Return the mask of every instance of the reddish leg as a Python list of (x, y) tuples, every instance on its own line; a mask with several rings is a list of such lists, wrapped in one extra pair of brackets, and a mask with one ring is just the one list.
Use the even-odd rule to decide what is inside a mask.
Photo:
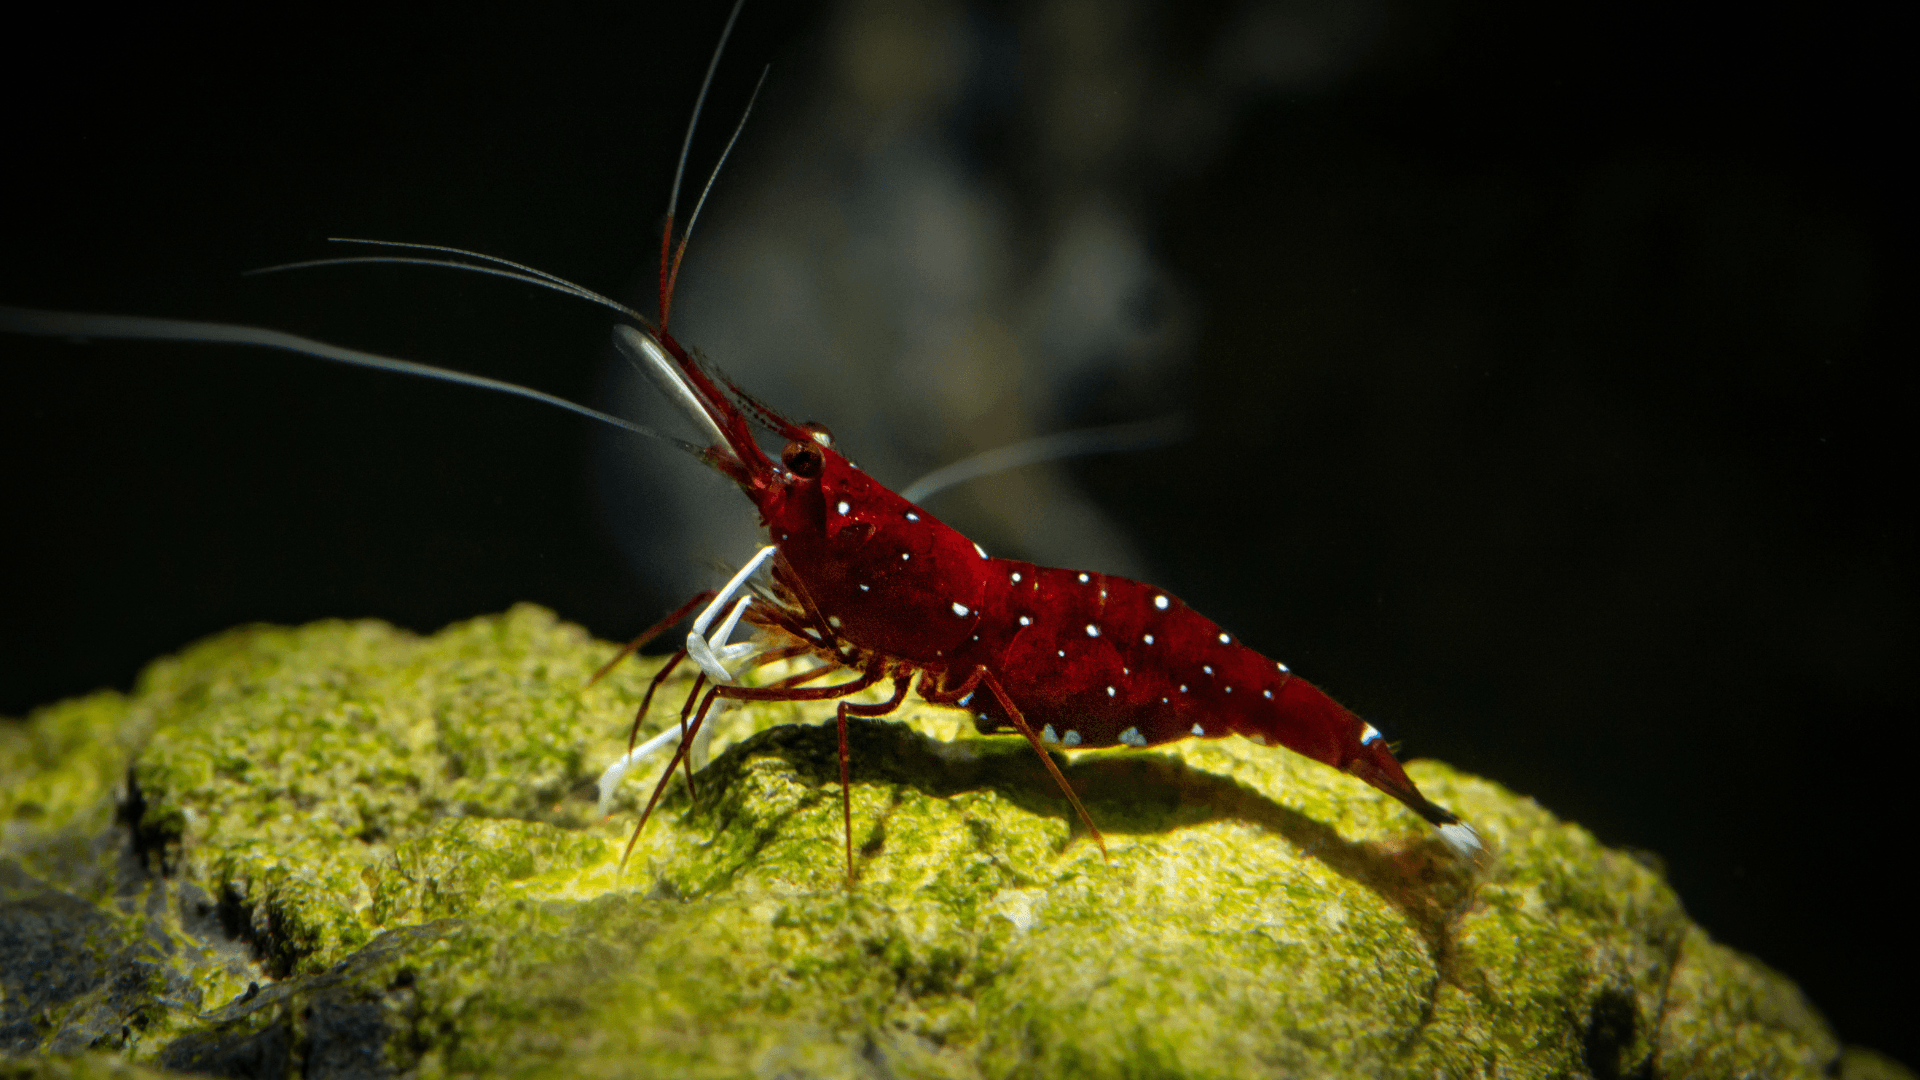
[(630, 754), (637, 743), (637, 732), (659, 687), (686, 657), (686, 652), (683, 648), (676, 651), (651, 682), (636, 713), (630, 729), (628, 750)]
[(996, 676), (984, 666), (979, 666), (960, 687), (950, 693), (942, 694), (929, 684), (931, 680), (923, 679), (920, 689), (922, 697), (935, 704), (957, 705), (982, 684), (994, 696), (1013, 725), (1030, 743), (1106, 858), (1109, 854), (1102, 835), (1076, 794), (1047, 751), (1045, 746), (1007, 694)]
[(895, 675), (893, 695), (885, 702), (861, 705), (840, 701), (837, 712), (839, 767), (842, 793), (847, 869), (847, 883), (850, 890), (854, 887), (855, 875), (851, 837), (851, 822), (848, 729), (847, 718), (851, 715), (867, 717), (885, 716), (898, 709), (904, 700), (911, 682), (911, 671)]
[[(675, 769), (687, 755), (691, 744), (703, 725), (714, 700), (719, 697), (736, 700), (783, 701), (817, 701), (845, 697), (870, 687), (884, 675), (877, 665), (863, 672), (854, 680), (828, 687), (808, 687), (758, 688), (723, 685), (711, 687), (704, 695), (697, 714), (676, 748), (675, 756), (657, 783), (623, 854), (620, 866), (622, 870)], [(692, 706), (693, 696), (688, 698), (688, 707)]]
[[(751, 666), (741, 672), (787, 659), (810, 652), (810, 646), (797, 644), (762, 654), (754, 660)], [(703, 672), (696, 681), (695, 685), (682, 709), (680, 721), (683, 739), (686, 735), (687, 721), (693, 701), (698, 695), (707, 678)], [(651, 686), (630, 733), (630, 751), (643, 714), (652, 695)], [(686, 649), (677, 652), (667, 668), (655, 680), (656, 686), (669, 670), (687, 656)], [(792, 683), (792, 677), (774, 685), (783, 686)], [(688, 782), (692, 784), (691, 766), (689, 757)], [(818, 677), (817, 673), (807, 673), (811, 677)]]
[(800, 686), (820, 678), (836, 670), (841, 670), (834, 666), (822, 664), (822, 666), (790, 676), (770, 685), (770, 688), (782, 689), (791, 687)]
[[(669, 662), (655, 678), (643, 700), (630, 730), (629, 749), (631, 754), (637, 738), (637, 732), (655, 691), (668, 674), (687, 656), (686, 649), (677, 651)], [(682, 707), (680, 721), (682, 741), (688, 736), (688, 718), (695, 702), (706, 683), (706, 677), (703, 671), (697, 678)], [(807, 645), (793, 645), (764, 654), (754, 663), (755, 667), (801, 655), (810, 651)], [(694, 791), (693, 767), (690, 753), (687, 757), (687, 780), (690, 792)]]
[[(651, 755), (654, 750), (668, 741), (663, 733), (652, 738), (644, 748), (637, 746), (637, 729), (648, 710), (652, 697), (666, 676), (686, 654), (681, 650), (655, 678), (637, 713), (631, 730), (627, 754), (607, 770), (596, 783), (603, 812), (620, 780), (639, 760)], [(755, 662), (755, 667), (810, 652), (811, 648), (801, 643), (763, 654)], [(791, 676), (774, 684), (779, 687), (796, 686), (819, 678), (837, 669), (832, 666), (825, 665)], [(688, 732), (686, 721), (693, 702), (705, 683), (698, 678), (683, 707), (678, 729), (673, 732), (675, 743)], [(690, 790), (694, 782), (692, 759), (699, 752), (697, 743), (687, 756)]]
[(624, 646), (617, 655), (600, 669), (589, 679), (588, 687), (595, 685), (623, 660), (662, 633), (687, 617), (694, 611), (710, 602), (717, 593), (715, 590), (704, 590)]

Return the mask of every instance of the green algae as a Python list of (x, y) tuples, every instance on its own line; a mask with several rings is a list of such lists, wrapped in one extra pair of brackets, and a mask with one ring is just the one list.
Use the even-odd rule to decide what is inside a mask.
[[(1814, 1076), (1842, 1059), (1826, 1025), (1781, 977), (1705, 938), (1655, 871), (1495, 785), (1426, 761), (1409, 768), (1423, 789), (1476, 824), (1493, 850), (1477, 867), (1458, 864), (1418, 819), (1367, 787), (1303, 759), (1231, 739), (1060, 758), (1109, 844), (1103, 859), (1022, 740), (977, 737), (959, 713), (919, 707), (850, 729), (857, 889), (846, 889), (836, 738), (822, 706), (777, 705), (726, 712), (694, 794), (677, 778), (623, 873), (619, 862), (636, 809), (660, 768), (628, 780), (610, 820), (597, 820), (589, 784), (617, 756), (653, 665), (634, 662), (597, 687), (584, 687), (613, 649), (529, 606), (420, 638), (371, 622), (237, 630), (153, 665), (131, 698), (102, 695), (53, 707), (1, 732), (8, 858), (35, 887), (103, 899), (110, 931), (158, 974), (81, 1028), (44, 1020), (42, 1049), (108, 1048), (141, 1065), (254, 1075), (253, 1064), (323, 1071), (600, 1075), (1205, 1076)], [(131, 846), (97, 842), (119, 808)], [(219, 952), (211, 922), (245, 955)]]
[[(86, 839), (111, 825), (133, 755), (145, 735), (143, 718), (137, 718), (128, 700), (118, 693), (102, 692), (37, 710), (25, 723), (0, 723), (0, 835), (11, 858), (45, 870), (55, 870), (88, 895), (97, 897), (103, 883), (111, 878), (110, 856), (102, 865), (103, 852), (86, 852)], [(90, 864), (82, 876), (80, 863)]]

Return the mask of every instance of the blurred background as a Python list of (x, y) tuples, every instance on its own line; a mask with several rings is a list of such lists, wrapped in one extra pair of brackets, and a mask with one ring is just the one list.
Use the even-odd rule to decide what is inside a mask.
[[(1001, 555), (1126, 574), (1164, 585), (1425, 755), (1486, 775), (1621, 844), (1659, 854), (1690, 911), (1717, 937), (1793, 975), (1845, 1037), (1920, 1063), (1904, 981), (1918, 950), (1895, 873), (1911, 801), (1913, 606), (1910, 344), (1894, 325), (1912, 290), (1893, 162), (1912, 111), (1890, 19), (1835, 5), (1757, 4), (1731, 14), (1671, 5), (1279, 0), (749, 5), (721, 67), (689, 170), (697, 190), (766, 64), (772, 73), (694, 238), (673, 328), (783, 412), (830, 424), (857, 462), (896, 488), (939, 465), (1032, 435), (1181, 412), (1193, 433), (1179, 445), (1010, 472), (935, 496), (927, 506)], [(652, 409), (612, 357), (605, 313), (522, 285), (417, 268), (345, 268), (241, 279), (248, 268), (338, 253), (328, 235), (464, 246), (523, 261), (652, 310), (659, 223), (685, 121), (726, 9), (704, 5), (418, 21), (388, 10), (235, 23), (192, 14), (75, 12), (6, 44), (7, 252), (0, 303), (244, 322), (504, 378), (613, 409)], [(0, 434), (8, 531), (0, 715), (133, 679), (143, 662), (239, 622), (377, 616), (420, 631), (529, 599), (620, 640), (741, 559), (755, 542), (746, 500), (684, 459), (524, 402), (249, 349), (0, 339)]]

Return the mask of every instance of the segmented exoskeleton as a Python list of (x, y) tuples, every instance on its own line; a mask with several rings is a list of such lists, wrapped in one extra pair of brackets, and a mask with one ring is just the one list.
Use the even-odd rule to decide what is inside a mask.
[[(843, 698), (890, 679), (894, 693), (881, 704), (841, 702), (837, 708), (849, 877), (852, 873), (851, 814), (846, 789), (846, 727), (849, 716), (883, 716), (901, 705), (911, 687), (928, 702), (970, 709), (982, 731), (1013, 729), (1028, 738), (1102, 850), (1101, 833), (1049, 756), (1049, 748), (1147, 747), (1185, 739), (1240, 735), (1263, 745), (1283, 746), (1356, 776), (1398, 799), (1439, 829), (1448, 846), (1464, 857), (1480, 850), (1477, 833), (1418, 792), (1377, 730), (1281, 664), (1261, 655), (1164, 590), (1122, 578), (991, 557), (978, 545), (868, 476), (838, 450), (824, 427), (789, 421), (704, 365), (666, 332), (619, 327), (615, 343), (710, 435), (701, 456), (737, 483), (758, 510), (770, 540), (721, 591), (692, 600), (672, 621), (706, 602), (685, 645), (659, 677), (688, 655), (700, 666), (699, 706), (634, 835), (634, 839), (716, 700), (815, 700)], [(823, 661), (815, 670), (769, 687), (740, 686), (736, 661), (749, 665), (806, 654)], [(756, 443), (753, 420), (787, 442), (777, 461)], [(763, 631), (754, 642), (729, 642), (742, 618)], [(829, 688), (802, 685), (837, 670), (855, 677)], [(631, 651), (671, 621), (638, 638)]]
[[(601, 780), (602, 799), (636, 761), (672, 742), (678, 745), (626, 847), (629, 856), (673, 772), (688, 757), (717, 700), (836, 700), (848, 874), (854, 880), (847, 766), (848, 718), (887, 715), (914, 692), (934, 704), (968, 709), (981, 731), (1015, 730), (1029, 741), (1103, 852), (1101, 832), (1049, 754), (1055, 748), (1148, 747), (1184, 739), (1238, 736), (1296, 751), (1363, 780), (1413, 808), (1463, 858), (1480, 852), (1477, 833), (1418, 792), (1377, 730), (1281, 664), (1261, 655), (1165, 591), (1127, 579), (1000, 559), (864, 473), (842, 454), (823, 425), (795, 423), (758, 401), (677, 341), (668, 330), (674, 284), (687, 241), (671, 242), (684, 149), (661, 240), (659, 321), (568, 281), (490, 256), (422, 245), (388, 245), (437, 253), (344, 260), (434, 263), (526, 281), (605, 305), (633, 322), (614, 329), (614, 343), (703, 434), (694, 442), (664, 437), (638, 425), (528, 388), (250, 327), (131, 317), (0, 309), (0, 329), (57, 336), (155, 338), (249, 344), (489, 388), (540, 400), (676, 445), (728, 476), (756, 506), (768, 541), (724, 588), (697, 596), (621, 651), (622, 657), (697, 611), (690, 634), (652, 683), (634, 727), (666, 676), (688, 657), (700, 668), (679, 725), (619, 760)], [(744, 685), (740, 677), (752, 668), (808, 657), (815, 666), (766, 687)], [(882, 682), (892, 686), (884, 702), (848, 700)], [(773, 455), (756, 442), (756, 424), (785, 442)], [(748, 641), (731, 641), (743, 620), (754, 630)], [(850, 676), (830, 686), (809, 685), (836, 674)], [(445, 260), (447, 253), (483, 260), (482, 264)]]

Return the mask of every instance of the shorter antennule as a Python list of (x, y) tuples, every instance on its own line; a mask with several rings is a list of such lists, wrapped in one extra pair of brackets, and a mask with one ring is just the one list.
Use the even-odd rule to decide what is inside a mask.
[(770, 70), (770, 66), (764, 69), (733, 132), (717, 161), (688, 219), (688, 223), (674, 252), (671, 268), (667, 275), (661, 307), (661, 326), (665, 327), (681, 264), (700, 213), (727, 159), (744, 129), (760, 91)]
[[(659, 329), (665, 334), (668, 326), (672, 295), (680, 258), (678, 254), (672, 254), (672, 235), (679, 194), (684, 177), (692, 142), (705, 101), (714, 79), (717, 66), (745, 0), (736, 0), (709, 63), (694, 105), (675, 171), (661, 236)], [(682, 255), (687, 241), (683, 237), (679, 250)], [(727, 150), (731, 149), (732, 143), (730, 139)]]

